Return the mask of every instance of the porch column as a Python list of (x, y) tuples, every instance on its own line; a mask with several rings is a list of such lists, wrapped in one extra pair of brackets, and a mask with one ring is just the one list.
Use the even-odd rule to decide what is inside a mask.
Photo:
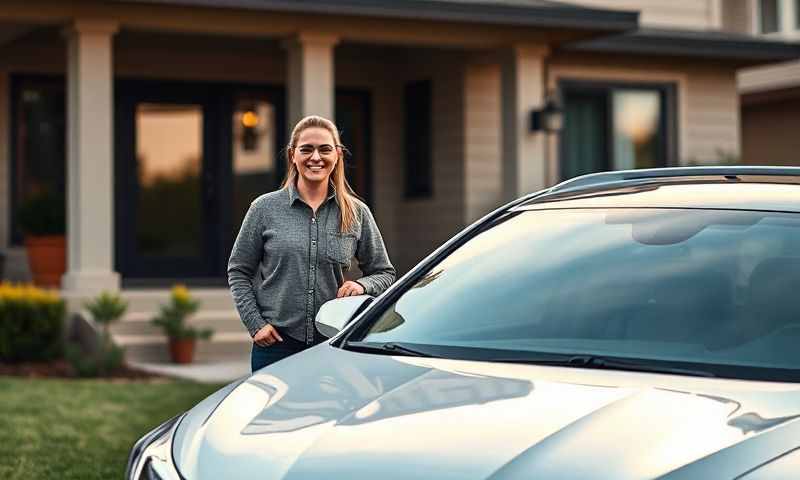
[(65, 30), (67, 41), (67, 169), (68, 173), (67, 242), (67, 272), (62, 280), (62, 288), (72, 293), (89, 295), (102, 290), (119, 290), (120, 276), (113, 271), (113, 127), (113, 84), (112, 37), (119, 26), (113, 22), (94, 20), (77, 20)]
[(530, 132), (530, 111), (543, 108), (546, 89), (544, 64), (548, 51), (546, 46), (515, 46), (504, 52), (501, 73), (502, 92), (503, 190), (506, 201), (545, 187), (546, 183), (546, 135), (542, 132)]
[(338, 40), (336, 36), (308, 33), (299, 33), (285, 40), (284, 44), (288, 54), (288, 74), (287, 78), (288, 102), (288, 127), (290, 131), (299, 120), (305, 116), (315, 114), (334, 120), (334, 54), (333, 50)]

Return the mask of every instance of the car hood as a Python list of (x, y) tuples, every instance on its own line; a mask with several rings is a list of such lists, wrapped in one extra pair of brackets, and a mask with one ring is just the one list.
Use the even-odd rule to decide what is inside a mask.
[(323, 344), (265, 368), (238, 384), (218, 405), (191, 410), (176, 432), (173, 452), (176, 464), (186, 479), (247, 478), (289, 479), (314, 478), (338, 479), (379, 478), (495, 479), (548, 478), (638, 479), (649, 478), (731, 478), (800, 444), (800, 385), (568, 368), (375, 355), (346, 351)]

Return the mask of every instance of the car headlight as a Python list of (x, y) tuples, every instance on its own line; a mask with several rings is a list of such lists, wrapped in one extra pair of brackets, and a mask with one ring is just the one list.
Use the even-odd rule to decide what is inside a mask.
[(177, 426), (186, 413), (176, 416), (166, 421), (145, 435), (137, 441), (130, 453), (126, 469), (125, 480), (180, 480), (180, 476), (177, 471), (172, 458), (172, 438)]

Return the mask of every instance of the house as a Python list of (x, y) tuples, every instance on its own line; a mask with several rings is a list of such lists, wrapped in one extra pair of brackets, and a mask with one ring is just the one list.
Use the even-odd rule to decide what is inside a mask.
[(68, 223), (68, 268), (61, 287), (73, 304), (101, 289), (122, 289), (135, 307), (116, 335), (122, 344), (155, 350), (160, 340), (144, 321), (175, 280), (196, 286), (206, 306), (198, 321), (227, 326), (215, 343), (228, 342), (234, 352), (247, 337), (237, 322), (225, 285), (225, 263), (245, 210), (253, 197), (277, 187), (286, 169), (282, 150), (294, 121), (311, 112), (335, 118), (350, 152), (348, 173), (355, 190), (370, 204), (383, 232), (392, 259), (401, 274), (447, 238), (503, 201), (579, 174), (601, 170), (724, 162), (742, 153), (736, 70), (800, 58), (800, 46), (736, 31), (738, 2), (714, 0), (587, 0), (564, 2), (533, 0), (5, 0), (0, 11), (0, 248), (7, 254), (6, 277), (25, 278), (26, 262), (14, 210), (24, 199), (42, 190), (56, 191), (66, 199)]
[[(741, 101), (742, 145), (742, 158), (745, 163), (772, 165), (800, 165), (800, 139), (796, 133), (800, 130), (800, 59), (791, 60), (765, 66), (754, 66), (741, 70), (738, 77), (738, 85)], [(773, 40), (779, 40), (800, 44), (800, 2), (793, 0), (760, 0), (746, 2), (739, 8), (738, 21), (734, 26), (739, 32), (754, 35)]]

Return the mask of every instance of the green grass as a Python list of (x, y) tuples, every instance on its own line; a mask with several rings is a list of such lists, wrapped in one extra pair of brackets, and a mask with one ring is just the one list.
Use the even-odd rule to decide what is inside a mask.
[(113, 382), (94, 380), (81, 380), (25, 379), (0, 377), (0, 478), (8, 480), (25, 479), (93, 479), (122, 478), (130, 448), (138, 438), (165, 420), (191, 407), (221, 386), (172, 381), (158, 383), (137, 381)]

